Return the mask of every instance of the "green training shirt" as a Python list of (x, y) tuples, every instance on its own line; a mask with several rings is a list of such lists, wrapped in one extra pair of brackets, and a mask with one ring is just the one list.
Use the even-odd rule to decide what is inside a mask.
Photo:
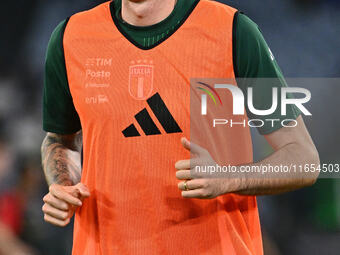
[[(287, 86), (285, 80), (279, 67), (257, 25), (245, 15), (237, 12), (234, 22), (233, 49), (234, 67), (236, 78), (275, 78), (275, 82), (270, 85), (246, 79), (238, 81), (238, 85), (243, 91), (246, 98), (247, 92), (247, 88), (251, 85), (254, 89), (254, 106), (258, 109), (268, 109), (272, 103), (272, 90), (270, 86), (281, 87)], [(63, 21), (56, 27), (51, 36), (48, 46), (46, 56), (44, 88), (43, 103), (43, 129), (48, 132), (63, 134), (70, 134), (79, 131), (81, 128), (79, 117), (75, 109), (69, 88), (65, 64), (63, 48), (63, 35), (68, 19)], [(164, 20), (159, 23), (150, 26), (142, 27), (132, 26), (121, 19), (121, 0), (115, 0), (114, 8), (115, 8), (114, 14), (120, 28), (132, 43), (137, 44), (143, 48), (152, 46), (167, 38), (167, 35), (174, 30), (178, 29), (189, 10), (195, 5), (196, 0), (178, 0), (172, 13)], [(269, 116), (258, 116), (248, 112), (249, 119), (296, 119), (299, 114), (298, 108), (287, 105), (287, 116), (280, 116), (280, 106), (276, 112)], [(265, 121), (265, 125), (257, 129), (262, 134), (268, 134), (282, 127), (278, 120), (272, 128), (272, 123)]]

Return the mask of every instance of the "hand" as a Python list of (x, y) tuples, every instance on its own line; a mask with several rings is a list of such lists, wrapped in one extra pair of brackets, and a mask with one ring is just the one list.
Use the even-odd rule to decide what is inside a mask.
[(184, 148), (188, 150), (193, 154), (198, 156), (192, 159), (176, 161), (175, 167), (177, 170), (176, 175), (177, 179), (182, 180), (186, 180), (179, 183), (178, 187), (182, 192), (182, 197), (187, 198), (211, 199), (220, 195), (236, 191), (239, 184), (239, 180), (232, 178), (212, 178), (212, 176), (206, 176), (206, 174), (201, 173), (197, 173), (197, 171), (193, 170), (196, 166), (200, 166), (200, 169), (203, 166), (215, 166), (216, 162), (212, 158), (208, 151), (201, 147), (188, 141), (186, 138), (182, 138), (181, 142)]
[(44, 202), (42, 209), (44, 213), (44, 220), (54, 225), (62, 227), (66, 226), (70, 221), (75, 211), (78, 207), (82, 206), (82, 201), (91, 195), (87, 187), (84, 184), (80, 183), (74, 186), (66, 186), (55, 184), (50, 185), (48, 194), (44, 196), (43, 200)]

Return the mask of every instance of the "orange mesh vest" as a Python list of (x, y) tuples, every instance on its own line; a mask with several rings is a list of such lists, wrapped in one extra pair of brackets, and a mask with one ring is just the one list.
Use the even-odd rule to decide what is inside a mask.
[[(174, 165), (176, 161), (190, 158), (190, 153), (181, 146), (180, 137), (190, 137), (190, 77), (222, 77), (233, 78), (232, 33), (235, 9), (219, 3), (201, 0), (181, 27), (164, 41), (152, 49), (144, 50), (137, 47), (122, 35), (112, 20), (109, 1), (93, 9), (76, 14), (70, 18), (64, 34), (64, 53), (71, 94), (82, 124), (84, 157), (82, 180), (90, 189), (91, 196), (76, 213), (74, 229), (73, 255), (84, 255), (145, 254), (149, 255), (170, 254), (196, 255), (201, 254), (218, 254), (239, 255), (262, 254), (262, 242), (256, 201), (255, 197), (224, 195), (212, 200), (183, 199), (178, 188)], [(225, 150), (228, 160), (234, 164), (252, 163), (252, 151), (249, 130), (245, 128), (234, 128), (223, 132), (229, 146)], [(224, 107), (231, 108), (230, 102)], [(230, 97), (222, 99), (231, 101)]]

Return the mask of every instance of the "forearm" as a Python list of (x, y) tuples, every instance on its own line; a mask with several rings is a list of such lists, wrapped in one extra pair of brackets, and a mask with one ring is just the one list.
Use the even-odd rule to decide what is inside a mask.
[[(269, 171), (264, 174), (263, 172), (251, 173), (246, 173), (240, 180), (240, 188), (236, 193), (244, 195), (272, 195), (290, 191), (307, 186), (312, 185), (316, 180), (318, 176), (318, 172), (310, 173), (301, 171), (294, 171), (292, 167), (290, 172), (271, 172)], [(291, 143), (276, 151), (265, 159), (252, 165), (257, 167), (259, 170), (263, 165), (280, 166), (296, 166), (308, 164), (319, 164), (319, 159), (318, 154), (314, 146), (304, 146), (295, 143)]]
[[(232, 193), (243, 195), (271, 195), (290, 191), (307, 186), (312, 185), (317, 180), (318, 172), (300, 171), (300, 167), (296, 168), (289, 166), (312, 165), (319, 165), (319, 158), (317, 150), (304, 124), (302, 117), (300, 115), (297, 119), (298, 125), (294, 129), (290, 127), (285, 127), (264, 136), (275, 152), (265, 159), (259, 162), (252, 164), (236, 166), (219, 166), (207, 150), (196, 144), (193, 144), (185, 138), (180, 139), (184, 148), (190, 151), (195, 157), (188, 160), (180, 160), (176, 162), (175, 167), (178, 171), (176, 173), (176, 177), (183, 182), (178, 183), (178, 187), (182, 192), (182, 196), (186, 198), (199, 198), (201, 199), (214, 198), (221, 195)], [(281, 174), (274, 171), (258, 171), (262, 166), (267, 166), (275, 167), (288, 166), (288, 171), (281, 171)]]
[(69, 186), (74, 185), (80, 182), (81, 174), (81, 156), (80, 152), (81, 148), (81, 132), (73, 135), (59, 135), (51, 133), (48, 133), (45, 138), (42, 144), (41, 150), (42, 160), (42, 164), (44, 172), (48, 185), (50, 185), (54, 183), (62, 185)]

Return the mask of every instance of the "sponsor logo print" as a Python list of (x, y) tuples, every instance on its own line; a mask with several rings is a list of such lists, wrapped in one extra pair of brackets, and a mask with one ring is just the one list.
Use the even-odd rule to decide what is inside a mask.
[(85, 100), (86, 104), (99, 104), (108, 103), (109, 101), (106, 95), (97, 95), (99, 96), (86, 97)]
[[(183, 132), (169, 111), (167, 107), (162, 99), (158, 93), (157, 93), (150, 97), (147, 102), (152, 111), (163, 128), (167, 134), (175, 133), (179, 133)], [(156, 125), (149, 114), (146, 108), (145, 108), (135, 115), (135, 118), (140, 127), (143, 131), (146, 136), (153, 135), (157, 135), (161, 134), (161, 132)], [(122, 131), (122, 132), (125, 137), (137, 137), (141, 135), (136, 128), (134, 124), (132, 124)]]
[[(110, 84), (109, 84), (111, 76), (110, 68), (112, 65), (112, 58), (104, 58), (98, 57), (96, 58), (86, 58), (84, 66), (85, 66), (84, 70), (85, 76), (85, 89), (94, 88), (106, 88), (110, 87)], [(88, 98), (87, 101), (89, 102), (93, 102), (97, 100), (93, 99)]]
[(151, 94), (153, 89), (154, 67), (152, 61), (143, 60), (140, 60), (136, 61), (132, 61), (130, 66), (129, 69), (129, 92), (132, 97), (137, 100), (144, 100), (148, 98)]
[(105, 58), (87, 58), (85, 64), (85, 66), (89, 67), (94, 66), (111, 66), (112, 64), (112, 58), (109, 59)]
[(86, 83), (85, 86), (85, 88), (108, 88), (110, 85), (111, 84), (103, 83)]
[(102, 78), (109, 79), (111, 77), (111, 73), (109, 71), (105, 71), (103, 70), (99, 71), (88, 69), (86, 71), (86, 77), (87, 79)]

